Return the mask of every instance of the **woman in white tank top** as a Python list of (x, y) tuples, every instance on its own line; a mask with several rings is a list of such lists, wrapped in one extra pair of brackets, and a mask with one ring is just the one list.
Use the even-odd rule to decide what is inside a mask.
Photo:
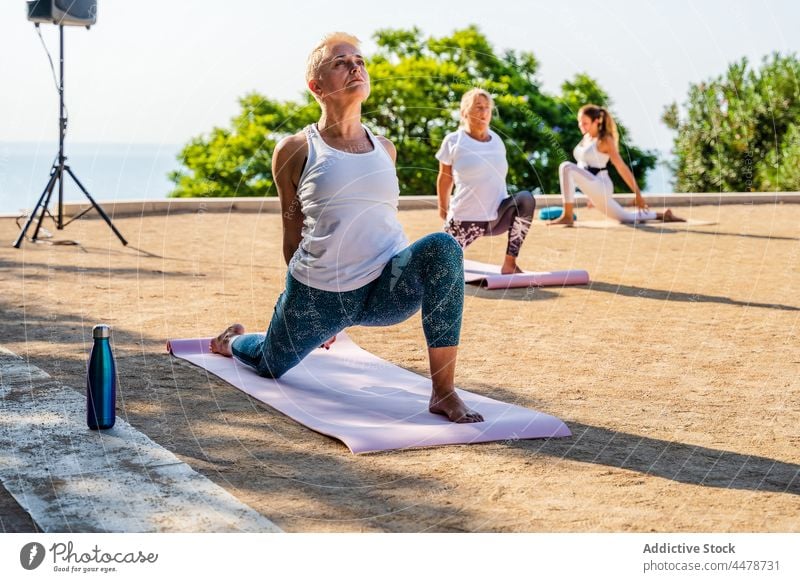
[[(642, 195), (632, 172), (620, 155), (618, 149), (618, 135), (616, 125), (612, 116), (606, 109), (592, 104), (582, 106), (578, 113), (578, 125), (584, 137), (573, 151), (577, 164), (570, 162), (563, 162), (559, 168), (559, 177), (564, 209), (561, 217), (548, 224), (572, 226), (573, 220), (576, 186), (600, 212), (623, 223), (635, 223), (650, 220), (662, 220), (666, 222), (684, 221), (667, 209), (664, 213), (650, 211)], [(634, 211), (625, 210), (613, 197), (613, 184), (607, 170), (607, 165), (610, 160), (625, 182), (635, 194)]]
[(210, 343), (213, 352), (234, 357), (264, 376), (278, 378), (318, 347), (331, 348), (337, 333), (352, 325), (381, 326), (397, 324), (421, 310), (432, 375), (432, 393), (427, 409), (454, 422), (482, 422), (483, 416), (467, 408), (454, 389), (455, 364), (463, 309), (463, 254), (456, 240), (446, 233), (433, 233), (409, 245), (397, 218), (399, 187), (394, 163), (397, 151), (388, 139), (374, 136), (361, 122), (361, 106), (370, 94), (370, 80), (355, 37), (341, 32), (327, 35), (309, 56), (306, 74), (308, 88), (322, 107), (320, 121), (281, 141), (274, 150), (272, 170), (283, 211), (283, 254), (289, 268), (284, 292), (279, 298), (266, 334), (245, 334), (243, 325), (233, 324)]

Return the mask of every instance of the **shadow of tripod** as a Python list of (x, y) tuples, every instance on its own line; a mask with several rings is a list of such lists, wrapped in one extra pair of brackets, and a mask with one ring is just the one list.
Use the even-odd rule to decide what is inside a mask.
[[(67, 158), (64, 154), (64, 142), (67, 126), (64, 103), (64, 26), (59, 24), (60, 42), (60, 73), (59, 86), (60, 106), (59, 129), (59, 151), (57, 159), (52, 166), (47, 184), (13, 246), (19, 249), (27, 231), (39, 214), (38, 221), (30, 241), (36, 243), (45, 215), (49, 215), (55, 221), (57, 229), (61, 230), (72, 222), (80, 218), (94, 207), (124, 246), (128, 243), (101, 207), (92, 197), (87, 190), (75, 175), (69, 165), (65, 163)], [(92, 205), (64, 223), (63, 204), (63, 195), (65, 175), (69, 175)], [(58, 185), (58, 209), (55, 217), (49, 212), (49, 204), (56, 185)]]

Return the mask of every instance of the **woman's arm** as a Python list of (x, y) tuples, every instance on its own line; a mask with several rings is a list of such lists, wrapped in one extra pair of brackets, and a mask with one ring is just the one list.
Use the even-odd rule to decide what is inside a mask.
[(283, 139), (277, 145), (273, 154), (272, 165), (272, 173), (281, 203), (283, 234), (283, 253), (287, 266), (302, 240), (302, 230), (304, 219), (297, 196), (297, 189), (308, 152), (308, 148), (304, 133), (300, 133)]
[(439, 214), (442, 220), (446, 219), (449, 208), (449, 201), (454, 182), (452, 174), (452, 166), (440, 162), (436, 185), (437, 189), (438, 203)]
[(624, 181), (635, 195), (635, 199), (634, 203), (636, 207), (646, 209), (647, 205), (641, 194), (639, 187), (631, 170), (622, 158), (614, 141), (610, 138), (606, 138), (599, 141), (598, 146), (599, 151), (608, 155), (612, 163)]

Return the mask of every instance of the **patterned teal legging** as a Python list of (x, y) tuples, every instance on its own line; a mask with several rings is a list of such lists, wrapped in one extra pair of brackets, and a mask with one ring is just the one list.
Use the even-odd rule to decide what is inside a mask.
[(395, 256), (384, 268), (378, 279), (356, 290), (341, 293), (324, 291), (304, 285), (287, 273), (286, 288), (279, 298), (266, 334), (247, 334), (236, 338), (231, 347), (236, 359), (254, 368), (262, 376), (277, 378), (296, 365), (313, 350), (345, 328), (356, 325), (371, 326), (387, 326), (402, 322), (421, 309), (423, 330), (429, 347), (457, 346), (459, 342), (464, 297), (463, 252), (453, 237), (445, 233), (433, 233), (422, 238)]

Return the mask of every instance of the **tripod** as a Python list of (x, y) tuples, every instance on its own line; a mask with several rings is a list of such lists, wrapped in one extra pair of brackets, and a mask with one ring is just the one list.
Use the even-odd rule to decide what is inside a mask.
[[(67, 119), (65, 115), (64, 96), (64, 26), (59, 24), (60, 44), (60, 73), (59, 86), (60, 106), (59, 129), (59, 150), (57, 159), (53, 164), (47, 184), (13, 246), (19, 249), (27, 231), (34, 221), (39, 211), (39, 218), (31, 238), (32, 242), (36, 242), (46, 213), (55, 221), (57, 229), (61, 230), (72, 222), (80, 218), (93, 208), (97, 210), (100, 215), (124, 245), (128, 243), (101, 207), (92, 197), (67, 164), (64, 152), (64, 142), (67, 126)], [(66, 176), (68, 174), (90, 202), (91, 206), (87, 208), (66, 222), (64, 221), (63, 204), (63, 189)], [(57, 183), (58, 185), (58, 209), (56, 218), (51, 214), (48, 208)]]

